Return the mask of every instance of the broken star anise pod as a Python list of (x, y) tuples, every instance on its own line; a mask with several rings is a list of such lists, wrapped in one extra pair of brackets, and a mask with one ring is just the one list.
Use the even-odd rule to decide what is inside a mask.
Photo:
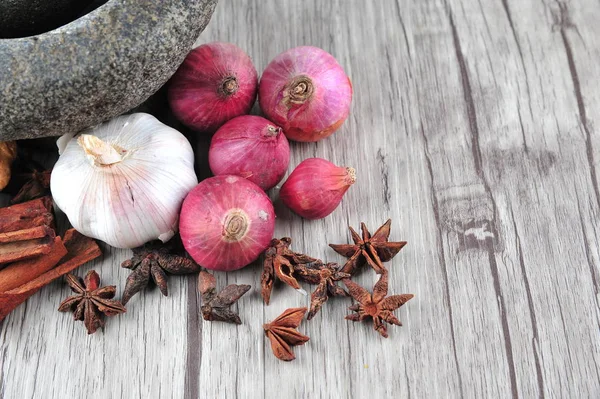
[(190, 259), (172, 252), (177, 244), (173, 238), (169, 243), (163, 244), (159, 241), (154, 241), (139, 247), (133, 249), (134, 256), (130, 259), (123, 262), (120, 266), (134, 271), (128, 276), (122, 299), (124, 305), (137, 293), (146, 287), (149, 283), (151, 278), (164, 296), (168, 296), (167, 276), (165, 272), (178, 275), (193, 273), (200, 270), (200, 266)]
[(198, 288), (201, 294), (202, 303), (201, 307), (201, 311), (204, 319), (208, 321), (221, 321), (238, 324), (242, 324), (239, 315), (230, 310), (229, 307), (248, 291), (252, 287), (249, 285), (242, 285), (230, 284), (218, 293), (216, 291), (216, 280), (213, 275), (204, 270), (199, 273)]
[(83, 320), (89, 334), (92, 334), (105, 325), (102, 315), (111, 316), (126, 312), (125, 308), (119, 301), (111, 299), (115, 296), (116, 291), (116, 287), (112, 286), (100, 287), (100, 279), (98, 274), (93, 269), (86, 275), (84, 280), (71, 274), (67, 274), (65, 278), (72, 291), (78, 295), (71, 296), (62, 301), (58, 309), (62, 312), (74, 310), (74, 320)]
[(308, 308), (304, 307), (302, 308), (293, 308), (285, 310), (282, 314), (270, 323), (264, 324), (263, 327), (266, 335), (270, 341), (272, 350), (274, 354), (279, 360), (290, 361), (296, 358), (290, 346), (295, 346), (302, 345), (308, 341), (309, 337), (298, 332), (297, 328), (301, 322)]
[(51, 170), (40, 171), (36, 169), (32, 169), (30, 172), (18, 175), (15, 177), (27, 180), (15, 196), (11, 199), (11, 204), (18, 204), (42, 197), (49, 194), (50, 190), (50, 182)]
[(261, 277), (262, 295), (264, 301), (268, 306), (273, 286), (276, 277), (286, 284), (297, 290), (302, 290), (294, 275), (298, 267), (315, 267), (323, 265), (323, 261), (303, 254), (297, 253), (289, 249), (291, 242), (291, 238), (285, 237), (281, 239), (273, 239), (270, 244), (265, 253), (262, 276)]
[(349, 226), (354, 244), (328, 244), (338, 253), (349, 258), (341, 271), (350, 274), (354, 274), (367, 263), (379, 274), (383, 273), (385, 269), (382, 263), (390, 260), (406, 245), (407, 241), (393, 242), (388, 241), (390, 233), (391, 219), (387, 219), (389, 220), (375, 232), (372, 236), (364, 223), (361, 223), (362, 237), (351, 227)]
[(297, 278), (305, 282), (318, 285), (311, 295), (311, 306), (306, 319), (311, 320), (330, 296), (348, 296), (348, 293), (342, 288), (338, 286), (336, 282), (350, 277), (350, 274), (341, 272), (338, 264), (334, 263), (326, 263), (328, 264), (316, 267), (310, 267), (304, 266), (296, 268), (296, 274)]
[(346, 319), (354, 321), (362, 321), (371, 317), (374, 324), (374, 329), (387, 339), (388, 335), (384, 322), (401, 326), (402, 324), (399, 319), (394, 316), (393, 312), (415, 296), (411, 294), (394, 295), (386, 297), (388, 290), (388, 273), (385, 269), (384, 272), (374, 287), (372, 295), (365, 289), (349, 279), (343, 280), (350, 294), (358, 303), (357, 303), (348, 308), (356, 313), (346, 316)]

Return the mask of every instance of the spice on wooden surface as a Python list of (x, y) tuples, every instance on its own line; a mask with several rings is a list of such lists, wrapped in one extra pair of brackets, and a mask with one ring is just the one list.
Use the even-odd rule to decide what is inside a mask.
[(271, 344), (272, 350), (275, 356), (281, 360), (288, 361), (294, 360), (295, 356), (290, 346), (295, 346), (302, 345), (308, 341), (309, 337), (298, 332), (297, 329), (307, 311), (306, 307), (301, 308), (296, 308), (286, 309), (281, 315), (271, 322), (263, 325), (263, 329)]
[(134, 271), (128, 276), (123, 294), (122, 301), (125, 304), (136, 294), (146, 287), (149, 283), (151, 278), (158, 287), (164, 296), (168, 296), (167, 275), (165, 272), (178, 275), (194, 273), (200, 270), (200, 266), (190, 259), (178, 254), (183, 252), (180, 248), (180, 240), (178, 235), (172, 239), (168, 243), (164, 244), (159, 241), (154, 241), (140, 247), (132, 249), (134, 256), (130, 259), (123, 262), (120, 266)]
[(68, 252), (60, 261), (59, 265), (36, 278), (18, 287), (6, 292), (0, 292), (0, 320), (4, 319), (9, 313), (43, 287), (59, 277), (96, 258), (101, 255), (101, 250), (94, 240), (79, 233), (75, 229), (70, 229), (65, 234), (63, 238), (63, 242)]
[(24, 184), (14, 197), (11, 200), (11, 204), (18, 204), (48, 195), (50, 192), (50, 182), (51, 170), (41, 171), (33, 169), (29, 172), (21, 174), (18, 177), (25, 180)]
[(273, 239), (265, 252), (263, 271), (261, 277), (262, 295), (264, 302), (268, 305), (270, 301), (271, 292), (276, 278), (293, 288), (297, 290), (302, 290), (294, 274), (295, 270), (302, 267), (316, 267), (324, 265), (321, 260), (302, 254), (290, 250), (291, 238), (285, 237), (281, 239)]
[(338, 264), (334, 263), (329, 263), (316, 267), (309, 267), (305, 266), (296, 268), (296, 272), (297, 278), (305, 282), (318, 285), (311, 295), (311, 306), (307, 316), (308, 321), (312, 319), (329, 297), (336, 296), (348, 296), (349, 294), (342, 288), (338, 286), (336, 282), (350, 277), (350, 274), (341, 272)]
[(213, 275), (204, 270), (199, 273), (198, 288), (201, 294), (202, 301), (201, 310), (204, 319), (208, 321), (221, 321), (238, 324), (241, 324), (240, 316), (228, 308), (233, 304), (252, 287), (249, 285), (244, 285), (230, 284), (218, 293), (216, 291), (216, 280)]
[(84, 280), (71, 274), (67, 274), (65, 278), (67, 283), (76, 294), (65, 299), (60, 305), (58, 310), (62, 312), (73, 311), (75, 320), (82, 320), (88, 332), (88, 334), (92, 334), (105, 325), (105, 321), (102, 315), (111, 316), (126, 312), (125, 307), (118, 301), (113, 299), (116, 293), (116, 286), (110, 286), (100, 287), (100, 278), (96, 271), (92, 270), (87, 273)]
[(4, 208), (0, 208), (0, 232), (9, 232), (31, 228), (41, 226), (48, 226), (52, 227), (54, 220), (52, 212), (52, 200), (49, 196)]
[(55, 233), (53, 229), (47, 226), (39, 226), (31, 228), (9, 232), (0, 233), (0, 264), (4, 264), (16, 261), (30, 258), (49, 253), (52, 249), (54, 243)]
[(383, 273), (373, 289), (373, 294), (371, 294), (365, 289), (349, 279), (344, 279), (343, 282), (347, 287), (350, 294), (358, 303), (357, 303), (348, 308), (356, 313), (346, 316), (346, 319), (353, 321), (361, 321), (371, 318), (374, 324), (374, 329), (387, 339), (388, 335), (384, 322), (401, 326), (402, 324), (399, 319), (394, 316), (393, 312), (415, 296), (411, 294), (394, 295), (387, 297), (388, 289), (388, 274), (387, 270), (383, 269)]
[(67, 250), (60, 237), (55, 237), (52, 245), (48, 254), (42, 256), (38, 256), (34, 258), (12, 263), (0, 271), (0, 292), (5, 292), (18, 287), (38, 277), (51, 269), (58, 264), (61, 259), (67, 254)]
[(390, 260), (408, 243), (404, 241), (396, 242), (388, 242), (390, 233), (391, 219), (388, 219), (386, 223), (377, 230), (372, 236), (364, 223), (361, 223), (362, 237), (351, 227), (349, 226), (354, 244), (328, 244), (338, 253), (349, 258), (341, 271), (350, 274), (354, 274), (366, 264), (369, 264), (378, 274), (382, 274), (385, 269), (382, 263)]

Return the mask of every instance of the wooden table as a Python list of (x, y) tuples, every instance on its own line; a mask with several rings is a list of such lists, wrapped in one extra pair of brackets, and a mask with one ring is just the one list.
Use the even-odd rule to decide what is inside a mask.
[[(222, 1), (199, 43), (217, 40), (234, 42), (249, 52), (260, 72), (277, 53), (297, 45), (317, 45), (332, 53), (351, 76), (355, 92), (351, 117), (332, 138), (313, 144), (293, 144), (290, 170), (306, 157), (319, 157), (357, 168), (358, 180), (334, 214), (318, 222), (302, 220), (277, 203), (277, 236), (293, 236), (293, 248), (332, 261), (343, 262), (326, 244), (348, 242), (348, 224), (357, 228), (362, 220), (373, 229), (392, 217), (392, 239), (410, 243), (390, 264), (390, 293), (413, 293), (417, 296), (397, 312), (405, 326), (389, 328), (391, 338), (383, 339), (368, 325), (345, 321), (349, 299), (330, 300), (319, 315), (299, 328), (312, 338), (304, 347), (296, 347), (297, 360), (288, 364), (274, 359), (261, 327), (289, 307), (308, 305), (309, 299), (284, 286), (276, 286), (270, 307), (260, 300), (260, 265), (217, 276), (219, 287), (232, 282), (253, 284), (254, 289), (238, 303), (243, 326), (201, 320), (195, 276), (170, 278), (167, 299), (154, 288), (130, 301), (127, 315), (109, 320), (104, 331), (88, 337), (83, 327), (55, 309), (69, 291), (63, 282), (54, 282), (17, 309), (0, 326), (0, 395), (4, 398), (135, 398), (330, 397), (334, 398), (543, 397), (587, 398), (600, 396), (600, 312), (599, 308), (600, 250), (600, 136), (595, 119), (600, 119), (600, 6), (597, 0), (558, 1), (504, 0), (259, 1)], [(118, 266), (131, 252), (104, 247), (105, 257), (79, 269), (80, 275), (92, 268), (100, 271), (105, 282), (123, 287), (128, 271)], [(355, 280), (370, 289), (377, 277), (367, 270)]]

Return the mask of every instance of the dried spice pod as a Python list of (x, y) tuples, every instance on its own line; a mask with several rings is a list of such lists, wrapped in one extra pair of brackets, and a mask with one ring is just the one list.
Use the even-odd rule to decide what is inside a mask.
[(126, 304), (132, 297), (143, 289), (148, 286), (151, 278), (164, 296), (168, 296), (167, 275), (166, 273), (178, 275), (194, 273), (200, 270), (200, 266), (190, 259), (177, 253), (177, 247), (180, 242), (177, 237), (163, 245), (160, 241), (154, 241), (133, 249), (134, 256), (130, 259), (122, 262), (121, 266), (134, 271), (128, 276), (122, 298), (123, 304)]
[(388, 241), (390, 233), (391, 219), (388, 219), (372, 236), (364, 223), (361, 223), (362, 237), (351, 227), (349, 226), (354, 244), (329, 244), (330, 247), (343, 256), (349, 258), (341, 271), (345, 273), (354, 274), (367, 263), (380, 275), (386, 270), (381, 262), (386, 262), (392, 259), (407, 243), (406, 241), (392, 242)]
[(94, 270), (90, 270), (87, 274), (84, 280), (71, 274), (67, 274), (66, 281), (76, 295), (69, 297), (62, 301), (58, 309), (61, 312), (74, 311), (74, 319), (83, 321), (88, 332), (88, 334), (92, 334), (105, 325), (102, 315), (111, 316), (126, 312), (125, 308), (119, 301), (111, 299), (116, 295), (116, 286), (110, 286), (100, 287), (100, 277)]
[(350, 274), (341, 272), (338, 264), (334, 263), (329, 263), (318, 267), (308, 267), (304, 266), (296, 268), (295, 272), (298, 279), (308, 283), (318, 285), (311, 295), (311, 306), (306, 319), (311, 320), (321, 308), (328, 299), (333, 296), (346, 296), (350, 295), (344, 289), (337, 285), (337, 281), (350, 278)]
[(285, 237), (281, 239), (273, 239), (265, 252), (263, 267), (263, 271), (261, 277), (262, 295), (264, 302), (268, 305), (270, 301), (271, 292), (276, 278), (293, 288), (302, 292), (302, 290), (298, 282), (294, 276), (294, 271), (300, 267), (316, 267), (324, 264), (321, 260), (302, 254), (290, 250), (291, 238)]
[(394, 295), (387, 297), (388, 289), (388, 273), (385, 269), (375, 286), (372, 294), (362, 287), (348, 279), (342, 280), (348, 289), (350, 294), (358, 303), (357, 303), (348, 308), (356, 313), (346, 316), (346, 319), (353, 321), (362, 321), (369, 318), (373, 320), (374, 328), (379, 334), (386, 338), (388, 337), (387, 329), (384, 322), (401, 326), (402, 324), (399, 319), (394, 316), (393, 311), (397, 309), (414, 297), (414, 294), (408, 294)]
[(18, 177), (26, 181), (17, 193), (11, 200), (11, 204), (18, 204), (45, 196), (50, 194), (50, 184), (51, 170), (40, 171), (36, 169), (32, 169), (31, 171), (19, 175)]
[[(49, 170), (43, 165), (35, 160), (40, 154), (50, 156), (51, 154), (44, 152), (42, 148), (46, 145), (41, 143), (34, 144), (30, 143), (20, 142), (17, 156), (11, 170), (12, 175), (9, 183), (6, 187), (4, 191), (12, 196), (10, 204), (17, 204), (50, 195), (50, 182), (51, 170)], [(48, 145), (54, 145), (54, 140), (52, 143), (48, 142)]]
[(249, 285), (244, 285), (230, 284), (218, 293), (216, 291), (216, 280), (213, 275), (204, 270), (199, 273), (198, 289), (201, 294), (202, 301), (201, 310), (204, 319), (208, 321), (221, 321), (238, 324), (242, 324), (239, 316), (228, 308), (232, 305), (252, 287)]
[(295, 346), (302, 345), (308, 341), (309, 337), (298, 332), (297, 329), (303, 318), (308, 308), (304, 307), (302, 308), (293, 308), (285, 310), (281, 315), (271, 322), (263, 325), (263, 329), (271, 344), (272, 351), (277, 358), (281, 360), (288, 361), (294, 360), (295, 356), (290, 346)]

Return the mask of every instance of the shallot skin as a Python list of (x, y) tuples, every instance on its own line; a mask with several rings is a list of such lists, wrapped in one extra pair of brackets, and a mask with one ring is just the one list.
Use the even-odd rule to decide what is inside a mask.
[(244, 178), (231, 175), (223, 175), (205, 179), (190, 192), (183, 203), (179, 225), (181, 238), (186, 250), (198, 264), (208, 269), (223, 271), (229, 271), (239, 269), (253, 262), (268, 246), (273, 236), (275, 221), (275, 214), (273, 206), (269, 198), (260, 187)]
[(308, 46), (301, 46), (289, 50), (277, 56), (264, 71), (259, 84), (259, 104), (267, 118), (282, 127), (288, 139), (303, 142), (314, 142), (330, 136), (342, 125), (349, 115), (353, 91), (350, 80), (334, 57), (320, 48)]
[(169, 86), (168, 95), (170, 105), (173, 112), (178, 119), (188, 126), (198, 131), (212, 133), (229, 120), (235, 117), (249, 113), (255, 101), (258, 87), (258, 79), (257, 72), (249, 56), (241, 48), (229, 43), (215, 42), (200, 46), (191, 51), (173, 77)]
[(345, 193), (356, 180), (355, 170), (350, 167), (340, 167), (324, 159), (318, 158), (309, 158), (300, 163), (294, 170), (283, 185), (279, 194), (283, 203), (294, 212), (305, 219), (321, 219), (332, 213), (339, 205)]
[(282, 129), (264, 118), (257, 116), (245, 115), (233, 119), (224, 124), (215, 134), (212, 139), (209, 151), (209, 162), (210, 168), (215, 175), (230, 174), (244, 177), (256, 184), (264, 190), (270, 189), (280, 182), (286, 172), (289, 163), (290, 153), (288, 140), (282, 132)]

